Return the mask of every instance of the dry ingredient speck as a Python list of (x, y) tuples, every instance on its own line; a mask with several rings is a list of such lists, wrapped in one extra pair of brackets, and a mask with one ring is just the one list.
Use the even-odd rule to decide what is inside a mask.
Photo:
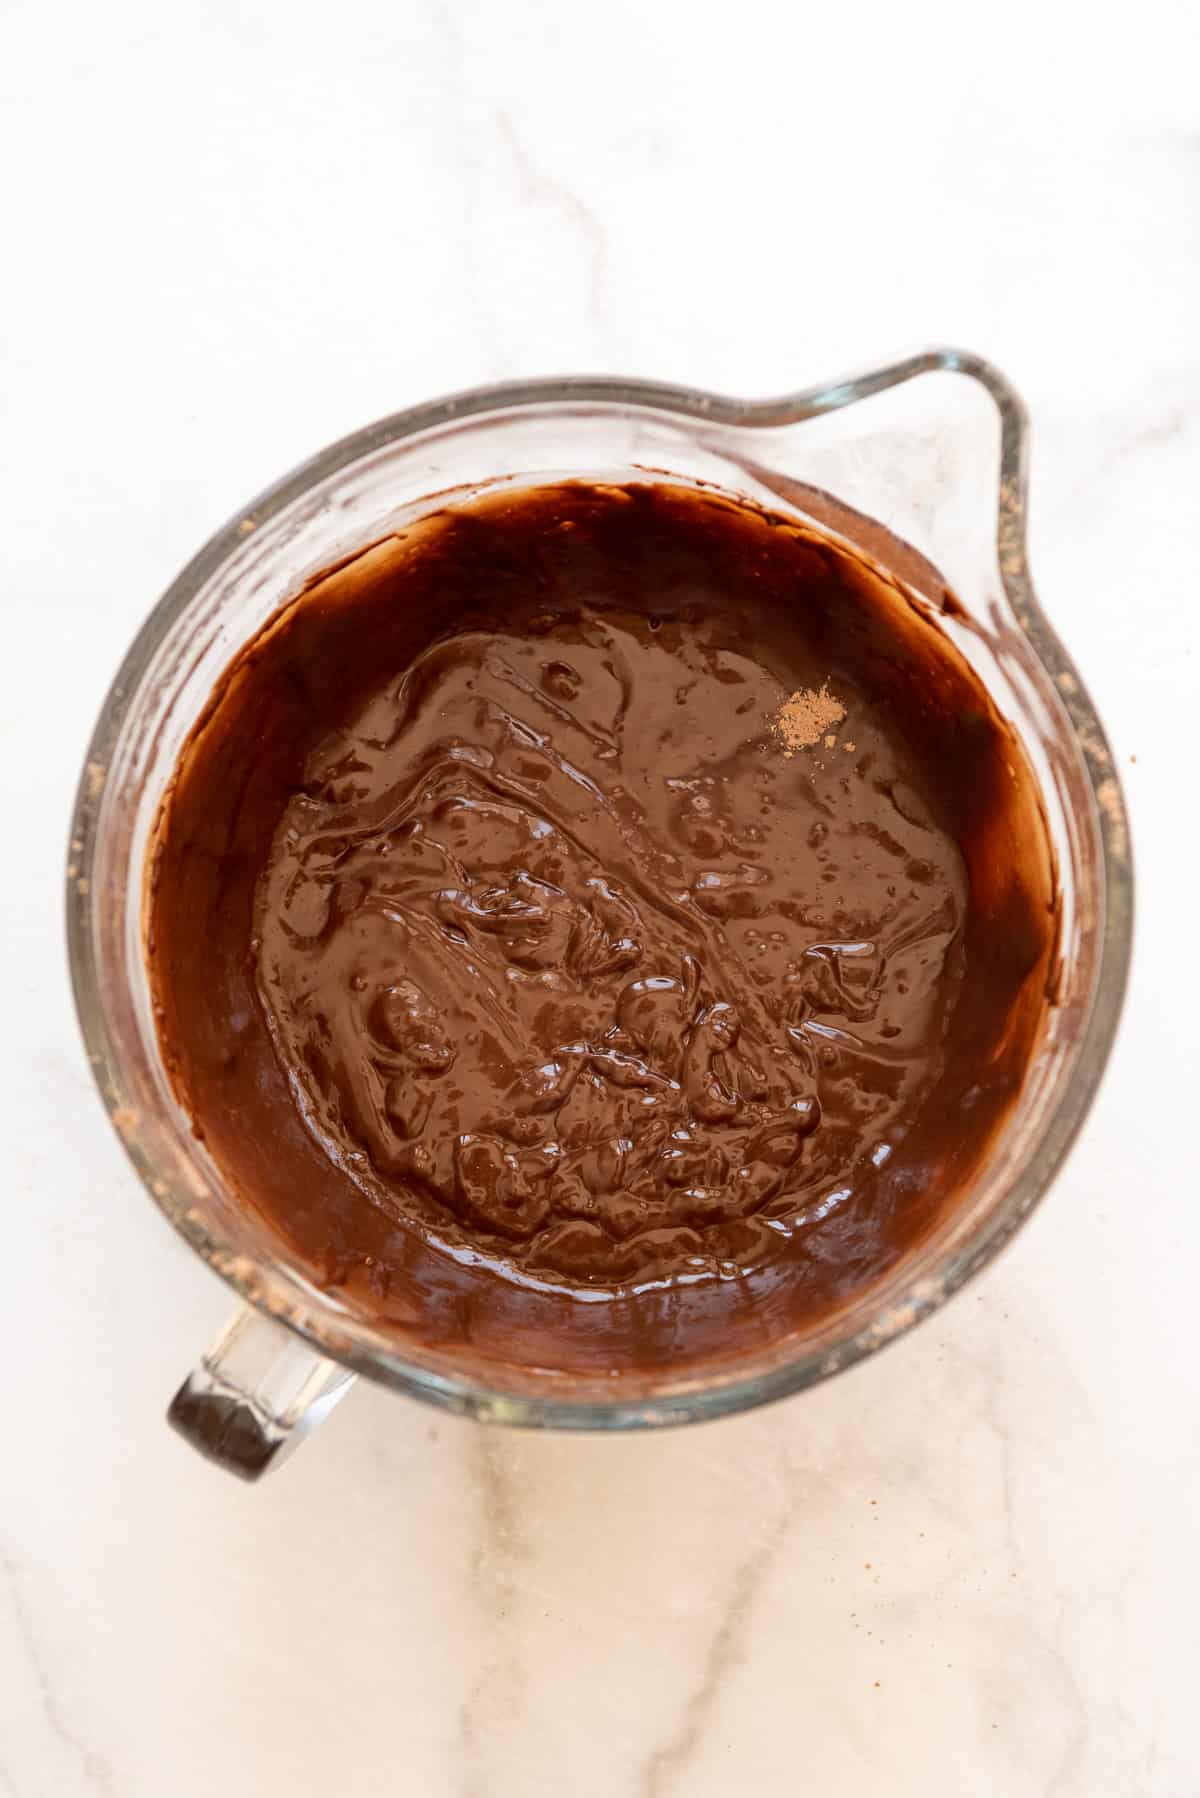
[(846, 715), (845, 708), (839, 700), (829, 692), (827, 682), (819, 689), (801, 689), (794, 692), (782, 707), (773, 727), (783, 743), (785, 757), (789, 757), (798, 749), (813, 746), (825, 735), (828, 747), (835, 745), (836, 737), (829, 733), (832, 726), (839, 725)]

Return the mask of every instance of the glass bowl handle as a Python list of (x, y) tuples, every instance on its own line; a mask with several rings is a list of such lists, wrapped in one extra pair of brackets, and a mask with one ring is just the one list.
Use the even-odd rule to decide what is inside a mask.
[(338, 1362), (320, 1356), (287, 1329), (248, 1306), (235, 1315), (180, 1388), (168, 1409), (168, 1421), (197, 1451), (226, 1470), (250, 1482), (279, 1465), (347, 1392), (357, 1376)]

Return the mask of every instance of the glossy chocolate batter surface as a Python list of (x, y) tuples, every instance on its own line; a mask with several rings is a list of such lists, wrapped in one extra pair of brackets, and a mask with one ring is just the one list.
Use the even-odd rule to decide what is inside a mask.
[(981, 687), (936, 625), (829, 539), (726, 499), (678, 487), (561, 485), (449, 508), (316, 582), (239, 656), (188, 744), (156, 837), (147, 941), (164, 1049), (179, 1094), (225, 1175), (326, 1281), (396, 1328), (551, 1366), (686, 1358), (800, 1329), (893, 1265), (950, 1203), (1016, 1092), (1033, 1039), (1053, 933), (1050, 882), (1031, 777)]

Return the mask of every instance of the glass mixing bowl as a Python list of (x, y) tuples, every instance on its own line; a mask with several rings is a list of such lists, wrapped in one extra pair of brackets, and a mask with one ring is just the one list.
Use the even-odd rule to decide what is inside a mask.
[[(849, 379), (771, 400), (742, 401), (673, 386), (615, 379), (552, 379), (473, 390), (384, 419), (330, 447), (259, 496), (201, 549), (149, 615), (110, 688), (89, 748), (72, 823), (67, 886), (70, 963), (85, 1045), (108, 1113), (151, 1197), (192, 1248), (238, 1292), (245, 1305), (175, 1397), (170, 1418), (203, 1452), (249, 1478), (279, 1460), (361, 1373), (408, 1394), (484, 1421), (576, 1429), (639, 1428), (713, 1417), (804, 1389), (880, 1348), (938, 1307), (996, 1254), (1048, 1188), (1086, 1114), (1112, 1043), (1123, 998), (1131, 940), (1132, 880), (1125, 806), (1105, 734), (1078, 673), (1035, 598), (1025, 552), (1027, 419), (1019, 398), (999, 373), (975, 355), (935, 349)], [(705, 481), (816, 523), (897, 574), (957, 642), (1018, 734), (1042, 787), (1062, 905), (1059, 976), (1040, 1042), (1015, 1109), (977, 1176), (938, 1228), (883, 1280), (815, 1330), (728, 1363), (651, 1376), (635, 1370), (602, 1380), (471, 1363), (458, 1353), (400, 1347), (335, 1293), (318, 1289), (263, 1222), (231, 1195), (173, 1098), (158, 1049), (143, 953), (143, 866), (147, 840), (179, 750), (221, 673), (241, 645), (307, 578), (439, 502), (438, 496), (571, 477)]]

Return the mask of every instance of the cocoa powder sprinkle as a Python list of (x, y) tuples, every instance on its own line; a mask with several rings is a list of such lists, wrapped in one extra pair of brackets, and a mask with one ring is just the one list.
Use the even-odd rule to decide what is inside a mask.
[[(845, 708), (837, 698), (830, 693), (827, 682), (819, 689), (801, 689), (794, 692), (782, 707), (773, 727), (783, 743), (785, 757), (790, 757), (796, 750), (814, 745), (845, 717)], [(827, 743), (832, 747), (833, 737), (827, 737)]]

